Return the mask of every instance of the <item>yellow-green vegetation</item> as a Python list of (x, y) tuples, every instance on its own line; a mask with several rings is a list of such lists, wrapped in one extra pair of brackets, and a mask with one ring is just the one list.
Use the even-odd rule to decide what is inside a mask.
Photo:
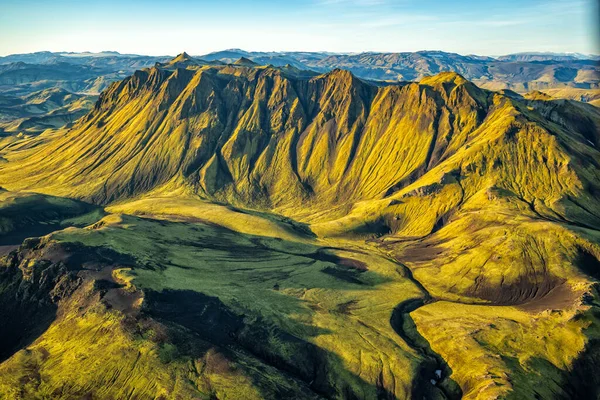
[[(99, 302), (98, 294), (88, 285), (82, 287), (62, 307), (62, 314), (40, 339), (26, 349), (18, 352), (9, 361), (0, 366), (0, 391), (2, 398), (23, 400), (37, 398), (67, 399), (92, 393), (99, 398), (184, 398), (207, 399), (216, 397), (258, 399), (263, 398), (259, 390), (244, 373), (245, 368), (253, 372), (256, 367), (251, 360), (246, 360), (243, 355), (235, 355), (240, 359), (236, 365), (229, 357), (207, 343), (198, 343), (193, 352), (194, 357), (180, 353), (174, 345), (164, 341), (166, 334), (160, 325), (147, 320), (140, 321), (132, 334), (125, 316), (118, 312), (109, 310)], [(271, 379), (276, 382), (276, 372), (266, 370), (272, 374)], [(296, 389), (300, 399), (301, 391), (292, 384), (290, 390)], [(198, 371), (206, 372), (199, 376)]]
[(585, 89), (569, 87), (564, 88), (546, 89), (542, 91), (555, 99), (566, 99), (579, 101), (583, 102), (588, 103), (597, 107), (600, 106), (600, 89)]
[(101, 208), (77, 201), (69, 199), (31, 193), (19, 193), (7, 191), (0, 187), (0, 245), (19, 245), (27, 236), (38, 236), (46, 234), (62, 227), (73, 225), (78, 226), (85, 226), (100, 219), (104, 214)]
[[(29, 239), (4, 257), (0, 285), (0, 316), (10, 322), (0, 354), (0, 397), (178, 398), (461, 398), (583, 398), (597, 395), (600, 382), (591, 372), (599, 365), (598, 294), (595, 286), (600, 274), (600, 112), (594, 106), (535, 94), (484, 91), (456, 73), (442, 73), (417, 82), (375, 87), (340, 69), (314, 77), (289, 68), (264, 67), (243, 59), (233, 64), (208, 63), (183, 54), (171, 61), (138, 72), (104, 91), (92, 111), (70, 128), (0, 142), (0, 215), (4, 232), (19, 232), (19, 240), (52, 232), (42, 239)], [(47, 231), (27, 234), (14, 215), (26, 215), (36, 224), (52, 224)]]
[[(195, 387), (187, 382), (188, 365), (164, 366), (159, 357), (161, 349), (160, 344), (125, 334), (121, 327), (124, 317), (116, 312), (107, 311), (93, 298), (98, 296), (89, 287), (82, 287), (79, 293), (63, 305), (63, 315), (44, 334), (35, 344), (18, 352), (7, 362), (0, 367), (0, 373), (3, 377), (0, 386), (3, 398), (21, 399), (40, 398), (71, 398), (77, 395), (83, 396), (91, 390), (100, 398), (124, 398), (130, 396), (142, 398), (175, 395), (194, 398), (200, 394)], [(85, 307), (83, 311), (78, 310), (83, 302), (93, 302), (94, 306)], [(152, 336), (153, 332), (149, 330), (144, 334)]]
[(211, 223), (217, 224), (223, 227), (237, 232), (296, 241), (312, 240), (312, 238), (306, 225), (298, 223), (288, 218), (268, 213), (236, 209), (227, 205), (214, 203), (188, 196), (171, 194), (170, 196), (154, 196), (129, 202), (121, 203), (107, 207), (108, 212), (152, 217), (161, 219)]
[(454, 372), (453, 376), (461, 383), (465, 399), (507, 398), (583, 398), (582, 392), (577, 393), (577, 386), (585, 383), (571, 381), (560, 372), (571, 367), (574, 361), (584, 350), (586, 343), (584, 331), (595, 336), (598, 334), (598, 318), (591, 313), (572, 310), (549, 310), (536, 314), (512, 307), (502, 307), (469, 305), (445, 302), (438, 302), (420, 308), (412, 313), (419, 330), (432, 346), (448, 363)]
[(357, 251), (326, 250), (313, 245), (260, 236), (245, 235), (217, 226), (196, 222), (163, 222), (112, 215), (100, 221), (94, 229), (67, 229), (51, 237), (60, 242), (76, 241), (92, 247), (110, 247), (120, 253), (130, 255), (147, 268), (139, 268), (126, 272), (127, 280), (143, 292), (173, 290), (184, 293), (190, 291), (216, 297), (229, 309), (238, 315), (245, 315), (247, 323), (265, 324), (264, 328), (276, 332), (263, 339), (269, 341), (267, 352), (291, 365), (296, 361), (298, 343), (290, 342), (279, 331), (314, 344), (329, 353), (322, 361), (332, 385), (352, 385), (354, 393), (376, 393), (374, 384), (379, 376), (392, 387), (398, 387), (395, 395), (401, 398), (408, 396), (403, 387), (415, 372), (417, 355), (399, 339), (389, 323), (392, 311), (399, 302), (421, 295), (419, 291), (396, 264), (384, 258)]

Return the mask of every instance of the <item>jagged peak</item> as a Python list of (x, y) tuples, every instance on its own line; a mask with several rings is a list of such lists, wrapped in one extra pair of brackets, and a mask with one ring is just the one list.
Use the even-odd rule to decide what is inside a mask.
[(529, 100), (543, 100), (545, 101), (554, 99), (555, 98), (546, 93), (542, 92), (538, 90), (535, 90), (525, 94), (523, 97)]
[(334, 69), (328, 73), (328, 75), (335, 76), (354, 77), (354, 76), (351, 71), (350, 71), (346, 69), (336, 68)]
[(189, 53), (183, 52), (181, 53), (173, 59), (172, 58), (171, 63), (178, 62), (192, 61), (194, 59), (188, 54)]
[(487, 104), (487, 95), (485, 91), (468, 80), (458, 73), (451, 71), (446, 71), (433, 76), (425, 76), (418, 84), (433, 88), (437, 92), (441, 93), (445, 96), (451, 96), (452, 93), (456, 91), (466, 92), (470, 98), (481, 106)]
[(204, 60), (198, 59), (191, 56), (187, 52), (182, 52), (174, 58), (169, 61), (165, 63), (156, 63), (156, 66), (165, 68), (172, 67), (179, 67), (181, 66), (186, 67), (191, 65), (195, 65), (199, 66), (208, 64)]
[(351, 71), (345, 69), (335, 68), (329, 72), (322, 75), (321, 76), (325, 78), (343, 81), (351, 82), (355, 80), (355, 78), (354, 73), (353, 75)]
[(425, 85), (434, 86), (438, 84), (451, 83), (458, 85), (469, 83), (469, 81), (457, 72), (451, 71), (446, 71), (432, 76), (427, 76), (421, 79), (420, 83)]
[(237, 60), (234, 63), (234, 65), (245, 66), (250, 67), (254, 67), (260, 65), (247, 58), (242, 56)]

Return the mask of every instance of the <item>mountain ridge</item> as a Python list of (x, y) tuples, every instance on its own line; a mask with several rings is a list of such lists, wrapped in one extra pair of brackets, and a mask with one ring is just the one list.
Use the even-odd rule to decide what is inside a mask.
[[(323, 197), (335, 187), (334, 198), (361, 200), (380, 197), (407, 179), (414, 180), (462, 147), (470, 131), (476, 132), (484, 121), (482, 113), (490, 113), (492, 103), (513, 102), (509, 97), (501, 101), (469, 82), (457, 73), (443, 73), (414, 84), (378, 88), (360, 80), (347, 71), (337, 69), (313, 78), (290, 77), (278, 68), (241, 65), (246, 71), (231, 68), (235, 66), (203, 66), (170, 71), (159, 66), (134, 73), (132, 77), (110, 87), (100, 98), (91, 113), (80, 121), (65, 138), (73, 150), (76, 146), (69, 137), (79, 130), (90, 132), (118, 129), (115, 133), (136, 125), (124, 119), (110, 116), (115, 107), (123, 107), (122, 113), (131, 113), (134, 106), (136, 119), (151, 121), (158, 117), (162, 125), (151, 125), (150, 131), (159, 130), (146, 138), (162, 137), (161, 130), (178, 132), (177, 127), (208, 132), (209, 137), (171, 133), (160, 140), (179, 141), (184, 152), (165, 156), (172, 161), (164, 162), (154, 158), (135, 161), (127, 156), (117, 164), (135, 163), (137, 172), (128, 178), (116, 175), (113, 179), (120, 182), (113, 194), (109, 189), (110, 181), (99, 186), (88, 199), (103, 202), (139, 194), (138, 185), (149, 191), (174, 180), (190, 178), (199, 194), (221, 200), (230, 197), (251, 206), (254, 197), (263, 198), (266, 193), (281, 193), (278, 179), (268, 174), (266, 166), (273, 162), (281, 163), (276, 169), (292, 179), (295, 197), (306, 199)], [(359, 160), (366, 160), (371, 151), (364, 145), (377, 137), (382, 141), (377, 113), (394, 109), (402, 115), (403, 111), (426, 119), (406, 123), (406, 129), (429, 129), (429, 143), (405, 145), (404, 150), (415, 157), (413, 168), (382, 182), (372, 174), (363, 175)], [(331, 171), (325, 176), (319, 170), (321, 163), (312, 149), (318, 145), (328, 149), (317, 156), (325, 158)], [(213, 142), (217, 147), (206, 154), (201, 146), (193, 150), (188, 147), (196, 140)], [(222, 109), (237, 109), (242, 106), (236, 122), (218, 116)], [(158, 173), (158, 184), (140, 174), (140, 166), (149, 162), (145, 168)], [(595, 146), (599, 139), (593, 129), (585, 132), (583, 137)], [(590, 114), (589, 124), (598, 125), (595, 109), (575, 110)], [(225, 128), (230, 134), (210, 137), (215, 128), (211, 124)], [(119, 147), (130, 147), (128, 136), (108, 134), (114, 140), (126, 140)], [(513, 108), (523, 118), (531, 119), (523, 104)], [(276, 158), (280, 151), (290, 151), (293, 159), (286, 161)], [(40, 164), (30, 176), (40, 179), (39, 170), (55, 168)], [(267, 195), (271, 204), (284, 204), (288, 200)], [(71, 173), (75, 180), (83, 178), (76, 168)], [(450, 125), (447, 133), (440, 132), (442, 123)], [(240, 150), (251, 152), (240, 159), (236, 154)], [(380, 149), (377, 154), (385, 160), (386, 149)], [(398, 95), (408, 105), (398, 106)], [(281, 149), (277, 143), (285, 143), (286, 150)], [(260, 185), (249, 183), (256, 180), (264, 182)], [(333, 129), (338, 132), (334, 137), (328, 130)], [(100, 149), (106, 145), (101, 142), (96, 142)], [(53, 162), (64, 163), (56, 156)], [(423, 111), (409, 109), (414, 105)], [(32, 179), (18, 180), (24, 184)], [(157, 108), (150, 112), (151, 103)], [(240, 90), (247, 95), (234, 94)], [(396, 169), (387, 164), (385, 169)], [(147, 96), (155, 99), (148, 103)], [(280, 129), (287, 133), (281, 136)]]

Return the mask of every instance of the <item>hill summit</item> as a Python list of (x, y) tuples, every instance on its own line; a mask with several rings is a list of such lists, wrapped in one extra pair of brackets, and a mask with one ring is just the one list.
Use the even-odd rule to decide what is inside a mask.
[(260, 65), (256, 63), (245, 57), (240, 57), (239, 59), (234, 62), (234, 65), (246, 66), (247, 67), (254, 67)]
[(194, 59), (185, 52), (182, 52), (171, 61), (173, 63), (180, 62), (184, 62), (191, 61)]

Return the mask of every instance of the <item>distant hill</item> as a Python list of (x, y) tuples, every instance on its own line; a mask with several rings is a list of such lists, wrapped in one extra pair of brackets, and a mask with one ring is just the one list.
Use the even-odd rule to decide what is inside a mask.
[(564, 61), (587, 60), (600, 60), (600, 55), (596, 55), (576, 53), (555, 53), (547, 52), (549, 53), (537, 52), (526, 52), (522, 53), (516, 53), (497, 57), (498, 60), (503, 61), (523, 61), (527, 62), (534, 61)]
[(37, 53), (12, 55), (0, 58), (0, 93), (11, 93), (19, 95), (23, 95), (46, 88), (60, 87), (73, 92), (83, 92), (97, 95), (109, 83), (123, 78), (137, 69), (153, 66), (157, 62), (169, 61), (172, 57), (156, 57), (120, 54), (116, 52), (88, 53), (63, 53), (39, 52)]
[(278, 66), (291, 65), (300, 69), (308, 69), (317, 62), (322, 59), (327, 57), (330, 53), (308, 52), (249, 52), (238, 49), (231, 49), (227, 50), (215, 52), (200, 56), (200, 58), (207, 60), (219, 60), (230, 64), (243, 57), (262, 65), (270, 65)]
[(458, 54), (441, 52), (418, 52), (414, 53), (366, 53), (355, 55), (333, 55), (320, 60), (314, 65), (308, 67), (325, 70), (337, 67), (349, 69), (358, 76), (365, 78), (396, 81), (407, 80), (417, 81), (426, 76), (445, 71), (457, 72), (482, 87), (496, 90), (506, 88), (520, 92), (525, 92), (531, 90), (564, 87), (575, 87), (589, 89), (600, 87), (600, 68), (597, 62), (590, 60), (567, 60), (538, 62), (534, 61), (524, 61), (498, 60), (487, 57), (463, 56)]
[[(374, 53), (346, 54), (275, 52), (270, 53), (254, 52), (233, 49), (200, 56), (204, 59), (219, 60), (232, 63), (242, 56), (259, 64), (280, 66), (288, 64), (300, 69), (324, 72), (337, 68), (343, 68), (351, 71), (357, 76), (368, 80), (397, 81), (418, 81), (424, 77), (446, 71), (453, 71), (461, 74), (481, 87), (495, 90), (508, 89), (523, 93), (533, 90), (543, 90), (565, 88), (575, 88), (584, 90), (600, 88), (600, 67), (597, 61), (599, 56), (588, 56), (580, 54), (528, 53), (513, 54), (496, 58), (476, 55), (463, 55), (439, 51), (427, 51), (396, 53)], [(582, 100), (590, 97), (583, 95)]]
[(36, 134), (50, 128), (60, 128), (72, 123), (85, 114), (91, 109), (97, 96), (91, 95), (75, 94), (61, 88), (56, 87), (42, 90), (22, 96), (16, 96), (7, 94), (0, 96), (0, 130), (5, 133), (21, 133)]

